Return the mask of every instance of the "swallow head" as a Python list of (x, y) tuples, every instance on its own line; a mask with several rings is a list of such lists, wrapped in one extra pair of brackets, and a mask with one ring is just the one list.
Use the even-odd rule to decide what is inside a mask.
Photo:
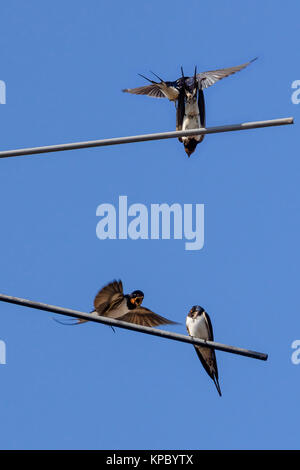
[(191, 105), (195, 103), (196, 103), (197, 99), (197, 87), (192, 86), (194, 87), (192, 88), (185, 88), (185, 98), (186, 104)]
[(189, 138), (191, 139), (186, 139), (184, 142), (184, 147), (186, 154), (187, 152), (188, 157), (195, 151), (196, 147), (199, 142), (193, 138)]
[(195, 79), (192, 84), (193, 85), (187, 86), (185, 88), (185, 98), (186, 104), (191, 105), (197, 102), (198, 88), (198, 83)]
[(136, 307), (140, 306), (142, 303), (144, 298), (144, 294), (143, 292), (139, 290), (134, 290), (129, 296), (130, 303)]
[(196, 318), (205, 312), (205, 311), (201, 306), (197, 305), (194, 305), (190, 310), (188, 314), (188, 316), (192, 318)]

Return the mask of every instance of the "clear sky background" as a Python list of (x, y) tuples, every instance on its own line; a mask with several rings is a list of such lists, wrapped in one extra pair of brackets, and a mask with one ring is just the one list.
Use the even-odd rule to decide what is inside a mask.
[[(145, 84), (137, 73), (148, 75), (150, 69), (169, 81), (179, 77), (181, 64), (190, 76), (196, 63), (199, 71), (238, 65), (258, 56), (259, 60), (243, 71), (220, 82), (205, 91), (208, 126), (295, 115), (296, 125), (207, 136), (189, 160), (177, 139), (0, 160), (0, 208), (1, 212), (0, 251), (0, 292), (89, 312), (98, 289), (114, 278), (122, 278), (126, 292), (141, 288), (145, 294), (144, 305), (183, 324), (169, 328), (185, 334), (185, 317), (192, 304), (202, 304), (211, 316), (217, 341), (270, 353), (267, 363), (217, 351), (222, 399), (203, 369), (192, 346), (135, 333), (90, 323), (76, 327), (60, 326), (52, 320), (52, 314), (0, 303), (0, 337), (7, 345), (7, 365), (0, 365), (0, 448), (141, 449), (254, 449), (299, 448), (299, 389), (300, 367), (291, 363), (291, 342), (300, 338), (299, 257), (300, 221), (299, 171), (299, 106), (291, 104), (291, 83), (299, 78), (299, 1), (266, 0), (201, 2), (197, 1), (107, 2), (97, 1), (9, 1), (1, 5), (0, 58), (0, 79), (7, 83), (7, 105), (0, 105), (1, 150), (163, 131), (175, 129), (175, 106), (167, 101), (121, 93), (121, 89)], [(205, 203), (205, 246), (200, 252), (185, 251), (183, 240), (99, 240), (96, 236), (96, 207), (102, 203), (118, 204), (118, 195), (128, 195), (128, 203)]]

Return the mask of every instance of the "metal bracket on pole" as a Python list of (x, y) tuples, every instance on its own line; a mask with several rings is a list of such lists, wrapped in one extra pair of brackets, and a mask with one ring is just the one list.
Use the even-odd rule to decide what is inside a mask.
[(212, 341), (208, 341), (180, 334), (126, 322), (111, 318), (89, 314), (82, 312), (42, 303), (6, 295), (4, 294), (0, 294), (0, 301), (14, 304), (58, 314), (100, 323), (115, 327), (121, 328), (168, 339), (211, 348), (218, 350), (261, 360), (267, 360), (268, 355), (266, 354), (237, 347), (223, 344)]

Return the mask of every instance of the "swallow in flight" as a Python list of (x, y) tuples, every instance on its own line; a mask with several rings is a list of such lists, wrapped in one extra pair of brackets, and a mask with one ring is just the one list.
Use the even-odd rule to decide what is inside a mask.
[[(154, 81), (140, 74), (138, 74), (151, 83), (142, 87), (124, 89), (121, 91), (139, 95), (146, 95), (158, 98), (166, 98), (175, 103), (176, 109), (176, 130), (183, 130), (200, 128), (205, 127), (205, 103), (203, 90), (220, 80), (233, 74), (245, 68), (258, 58), (256, 58), (248, 62), (237, 66), (210, 71), (197, 73), (196, 68), (193, 77), (184, 76), (183, 70), (181, 67), (182, 76), (174, 81), (165, 81), (152, 72), (151, 73), (160, 80), (158, 82)], [(192, 154), (198, 144), (203, 141), (205, 135), (182, 137), (178, 140), (183, 143), (188, 157)]]
[[(136, 290), (129, 294), (124, 294), (122, 282), (121, 280), (117, 281), (115, 280), (104, 287), (99, 291), (94, 300), (94, 310), (92, 310), (91, 314), (113, 318), (119, 320), (144, 326), (153, 327), (164, 324), (176, 324), (176, 323), (153, 312), (145, 307), (141, 306), (144, 298), (144, 294), (141, 290)], [(84, 319), (80, 319), (70, 324), (80, 324), (89, 321)]]

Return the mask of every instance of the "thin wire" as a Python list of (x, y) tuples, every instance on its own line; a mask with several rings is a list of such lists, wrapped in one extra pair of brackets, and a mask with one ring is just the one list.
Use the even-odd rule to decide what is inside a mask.
[(2, 294), (0, 294), (0, 301), (14, 304), (36, 309), (85, 320), (101, 323), (115, 327), (134, 331), (177, 341), (188, 343), (195, 345), (203, 346), (230, 353), (249, 357), (261, 360), (267, 360), (268, 356), (267, 354), (223, 344), (212, 341), (208, 341), (176, 333), (130, 323), (107, 317), (100, 316), (60, 307)]
[(133, 143), (182, 137), (186, 136), (210, 134), (233, 131), (252, 129), (275, 126), (287, 125), (295, 123), (292, 116), (287, 118), (277, 119), (265, 121), (248, 122), (237, 124), (196, 129), (191, 129), (183, 131), (175, 131), (160, 133), (133, 136), (121, 137), (99, 140), (81, 142), (77, 142), (62, 144), (38, 147), (1, 151), (0, 154), (0, 158), (4, 158), (31, 155), (78, 149), (96, 147)]

